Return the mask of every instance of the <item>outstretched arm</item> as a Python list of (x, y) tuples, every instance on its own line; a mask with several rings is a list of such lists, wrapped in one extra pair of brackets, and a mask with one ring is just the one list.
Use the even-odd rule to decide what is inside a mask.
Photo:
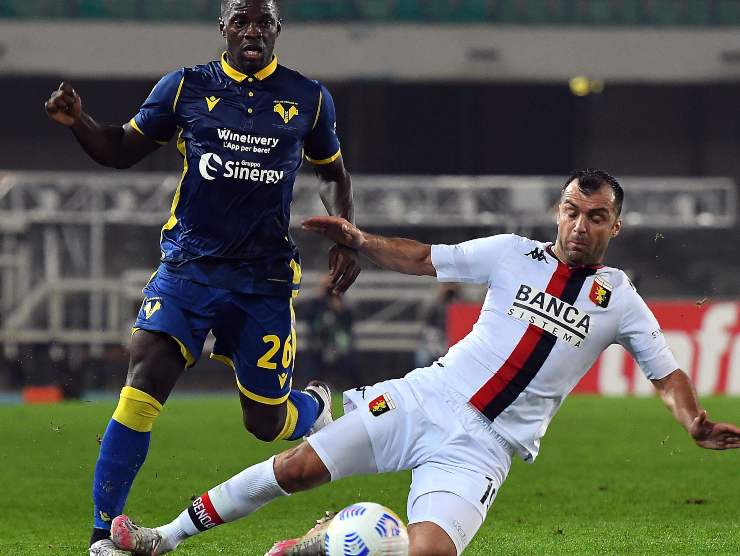
[(664, 402), (676, 419), (687, 431), (699, 446), (703, 448), (721, 450), (733, 448), (740, 448), (740, 428), (728, 423), (716, 423), (709, 420), (706, 411), (701, 408), (693, 385), (689, 377), (680, 368), (660, 380), (652, 380), (653, 384)]
[[(343, 163), (343, 159), (340, 155), (336, 160), (328, 164), (314, 165), (316, 174), (320, 182), (320, 196), (328, 214), (343, 218), (350, 222), (354, 222), (354, 211), (351, 178)], [(329, 264), (332, 289), (337, 293), (343, 293), (355, 282), (361, 271), (358, 254), (355, 250), (341, 245), (335, 245), (330, 251), (330, 259)]]
[(146, 137), (132, 128), (129, 123), (122, 126), (101, 125), (83, 111), (81, 98), (69, 83), (63, 81), (58, 90), (53, 92), (45, 104), (46, 113), (53, 120), (71, 129), (80, 145), (91, 158), (103, 166), (122, 169), (131, 167), (160, 146), (158, 143)]
[(384, 268), (406, 274), (436, 276), (436, 270), (432, 264), (431, 251), (431, 245), (404, 238), (388, 238), (363, 232), (345, 218), (329, 217), (314, 217), (307, 220), (303, 223), (303, 229), (321, 234), (335, 242), (357, 250), (369, 258), (378, 265)]

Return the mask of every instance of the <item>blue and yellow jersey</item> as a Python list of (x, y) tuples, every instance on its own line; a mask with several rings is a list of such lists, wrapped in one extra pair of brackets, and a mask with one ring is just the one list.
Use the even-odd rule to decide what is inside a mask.
[(335, 110), (332, 98), (323, 85), (279, 64), (276, 59), (254, 75), (245, 75), (230, 66), (223, 55), (221, 60), (169, 73), (160, 80), (130, 124), (140, 133), (164, 145), (177, 135), (177, 146), (184, 159), (183, 174), (172, 203), (170, 216), (163, 228), (161, 238), (162, 259), (169, 273), (201, 283), (243, 292), (287, 296), (300, 285), (300, 269), (297, 250), (289, 235), (289, 213), (294, 182), (304, 156), (313, 164), (328, 164), (340, 157), (340, 146), (335, 131)]

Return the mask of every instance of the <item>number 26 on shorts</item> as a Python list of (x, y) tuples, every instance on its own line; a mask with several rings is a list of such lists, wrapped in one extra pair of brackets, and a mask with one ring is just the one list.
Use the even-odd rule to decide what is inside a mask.
[(282, 353), (280, 359), (282, 365), (282, 369), (286, 369), (290, 368), (296, 353), (296, 334), (294, 328), (284, 342), (276, 335), (267, 335), (262, 338), (263, 342), (269, 345), (268, 350), (258, 359), (257, 366), (264, 369), (271, 370), (277, 370), (278, 365), (275, 359), (282, 347)]

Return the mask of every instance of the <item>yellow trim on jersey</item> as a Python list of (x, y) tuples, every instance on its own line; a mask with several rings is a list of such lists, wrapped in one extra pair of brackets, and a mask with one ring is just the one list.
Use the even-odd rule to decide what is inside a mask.
[[(241, 72), (230, 65), (227, 61), (226, 56), (226, 52), (223, 52), (221, 59), (221, 65), (222, 69), (229, 77), (238, 82), (242, 82), (250, 76)], [(266, 66), (254, 74), (255, 78), (261, 81), (271, 76), (276, 71), (278, 63), (277, 56), (273, 55), (271, 62)]]
[[(174, 336), (163, 331), (160, 331), (174, 340), (175, 340), (179, 347), (182, 355), (186, 362), (186, 367), (190, 368), (194, 365), (196, 361), (192, 354), (181, 340)], [(132, 335), (141, 330), (146, 330), (136, 327), (132, 327)]]
[(129, 386), (125, 386), (121, 391), (118, 405), (112, 417), (116, 421), (124, 426), (141, 433), (151, 432), (155, 420), (163, 409), (162, 404), (157, 400), (147, 393)]
[(319, 95), (319, 99), (318, 103), (317, 112), (312, 128), (312, 131), (316, 126), (318, 122), (321, 111), (321, 109), (323, 101), (323, 92), (320, 88)]
[(315, 165), (324, 165), (329, 164), (333, 162), (338, 159), (341, 155), (341, 148), (337, 153), (330, 157), (325, 159), (319, 160), (315, 160), (310, 157), (306, 155), (306, 159), (311, 163)]
[(285, 423), (283, 428), (274, 441), (286, 440), (294, 434), (298, 421), (298, 410), (294, 404), (289, 400), (287, 403), (287, 410)]
[(277, 56), (273, 55), (271, 62), (264, 68), (255, 73), (254, 76), (259, 80), (263, 80), (272, 75), (276, 71), (278, 63)]
[(236, 377), (236, 383), (238, 388), (242, 394), (248, 398), (263, 404), (268, 405), (279, 405), (285, 402), (289, 398), (290, 391), (280, 398), (276, 399), (267, 398), (254, 393), (246, 389), (239, 381), (238, 377)]
[(180, 200), (181, 188), (188, 170), (188, 162), (186, 150), (186, 143), (182, 136), (183, 131), (181, 127), (178, 137), (177, 144), (178, 151), (182, 154), (183, 158), (184, 166), (181, 178), (172, 201), (169, 220), (163, 225), (160, 242), (164, 232), (173, 229), (176, 225), (178, 221), (175, 212)]
[(232, 359), (226, 356), (218, 354), (211, 353), (209, 357), (213, 360), (220, 362), (226, 365), (235, 371), (235, 365)]
[(292, 284), (297, 285), (301, 283), (302, 275), (302, 271), (301, 266), (296, 260), (292, 259), (289, 266), (293, 272)]
[[(129, 122), (129, 123), (133, 129), (143, 136), (148, 138), (152, 139), (144, 133), (140, 128), (136, 122), (134, 117)], [(166, 141), (153, 140), (157, 143), (161, 145), (166, 145), (169, 143)]]
[(173, 114), (176, 110), (176, 107), (179, 100), (179, 99), (184, 82), (184, 77), (183, 75), (179, 84), (175, 98), (173, 104)]
[(141, 130), (137, 123), (136, 124), (135, 118), (131, 118), (130, 122), (129, 123), (134, 130), (135, 130), (142, 135), (142, 136), (147, 137), (145, 133)]

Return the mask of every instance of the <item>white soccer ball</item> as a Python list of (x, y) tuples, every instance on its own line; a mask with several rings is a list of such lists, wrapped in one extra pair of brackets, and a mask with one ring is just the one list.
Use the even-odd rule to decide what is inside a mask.
[(391, 510), (379, 504), (370, 502), (363, 502), (350, 505), (338, 513), (332, 520), (325, 535), (324, 542), (326, 556), (407, 556), (409, 543), (407, 530), (401, 519)]

